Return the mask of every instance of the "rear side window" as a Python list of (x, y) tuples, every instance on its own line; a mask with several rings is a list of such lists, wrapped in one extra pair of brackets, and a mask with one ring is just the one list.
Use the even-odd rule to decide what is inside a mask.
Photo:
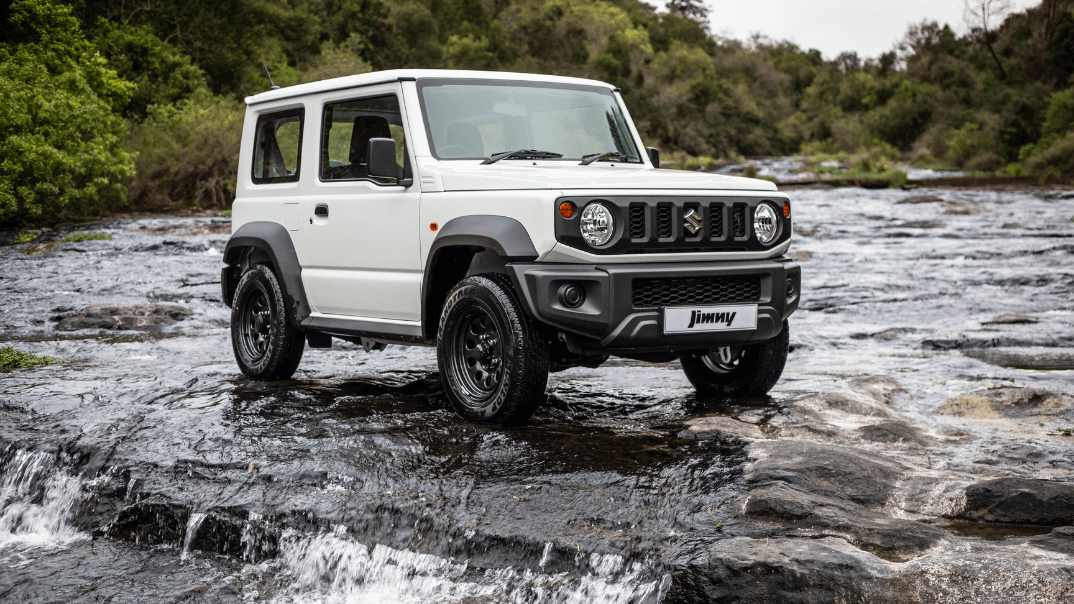
[(299, 108), (285, 111), (263, 114), (257, 120), (252, 177), (254, 183), (259, 184), (298, 182), (300, 175), (301, 149), (304, 109)]
[(394, 94), (329, 104), (325, 106), (321, 146), (320, 176), (323, 181), (352, 180), (395, 181), (370, 177), (367, 170), (368, 145), (371, 138), (393, 138), (396, 143), (396, 162), (410, 172), (399, 102)]

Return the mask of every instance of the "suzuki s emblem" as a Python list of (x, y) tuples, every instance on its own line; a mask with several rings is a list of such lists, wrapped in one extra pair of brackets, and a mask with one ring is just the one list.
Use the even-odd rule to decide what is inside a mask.
[(690, 208), (684, 215), (684, 227), (689, 231), (691, 235), (696, 235), (702, 226), (702, 218), (699, 212), (697, 212), (694, 208)]

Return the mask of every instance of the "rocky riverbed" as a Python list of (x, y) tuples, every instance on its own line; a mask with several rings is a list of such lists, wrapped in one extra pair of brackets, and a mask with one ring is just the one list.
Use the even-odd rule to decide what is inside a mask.
[(918, 190), (804, 189), (793, 192), (796, 236), (791, 252), (803, 265), (803, 307), (791, 318), (791, 353), (783, 379), (768, 398), (699, 400), (676, 364), (652, 365), (614, 359), (598, 369), (572, 369), (551, 376), (548, 403), (522, 428), (469, 425), (452, 415), (441, 393), (432, 349), (392, 347), (376, 353), (338, 342), (331, 350), (308, 350), (293, 381), (269, 384), (242, 379), (234, 364), (218, 282), (226, 218), (152, 218), (108, 221), (89, 227), (113, 238), (43, 246), (64, 233), (52, 231), (33, 243), (0, 247), (0, 344), (65, 359), (65, 364), (0, 374), (0, 600), (34, 602), (1071, 602), (1074, 590), (1074, 192), (1057, 190)]

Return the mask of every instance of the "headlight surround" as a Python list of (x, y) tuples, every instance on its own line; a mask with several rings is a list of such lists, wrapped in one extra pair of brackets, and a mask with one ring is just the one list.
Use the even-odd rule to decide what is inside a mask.
[(755, 208), (753, 218), (753, 226), (755, 235), (758, 241), (764, 245), (768, 245), (775, 241), (779, 233), (779, 222), (778, 213), (775, 207), (768, 203), (761, 203)]
[(594, 202), (587, 205), (581, 214), (579, 226), (583, 239), (592, 246), (599, 247), (609, 242), (614, 234), (614, 220), (612, 211), (606, 206), (598, 202)]

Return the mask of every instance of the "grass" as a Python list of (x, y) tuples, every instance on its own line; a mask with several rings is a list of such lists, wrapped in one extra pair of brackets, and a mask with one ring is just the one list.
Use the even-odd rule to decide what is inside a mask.
[(33, 255), (57, 248), (65, 243), (75, 243), (87, 241), (102, 240), (114, 240), (111, 236), (103, 233), (81, 232), (77, 232), (69, 233), (61, 238), (60, 240), (45, 244), (36, 245), (22, 250), (22, 254)]
[(220, 217), (231, 218), (232, 216), (232, 210), (228, 209), (229, 210), (224, 210), (219, 213), (218, 216)]
[(112, 237), (103, 233), (79, 232), (74, 232), (66, 235), (61, 239), (59, 243), (72, 243), (96, 240), (112, 240)]
[(37, 233), (27, 231), (23, 231), (18, 233), (10, 242), (10, 244), (15, 245), (21, 244), (28, 243), (34, 240), (38, 237)]
[(5, 371), (15, 369), (37, 367), (66, 362), (65, 360), (55, 358), (50, 356), (36, 355), (19, 351), (9, 346), (4, 348), (0, 348), (0, 369)]

